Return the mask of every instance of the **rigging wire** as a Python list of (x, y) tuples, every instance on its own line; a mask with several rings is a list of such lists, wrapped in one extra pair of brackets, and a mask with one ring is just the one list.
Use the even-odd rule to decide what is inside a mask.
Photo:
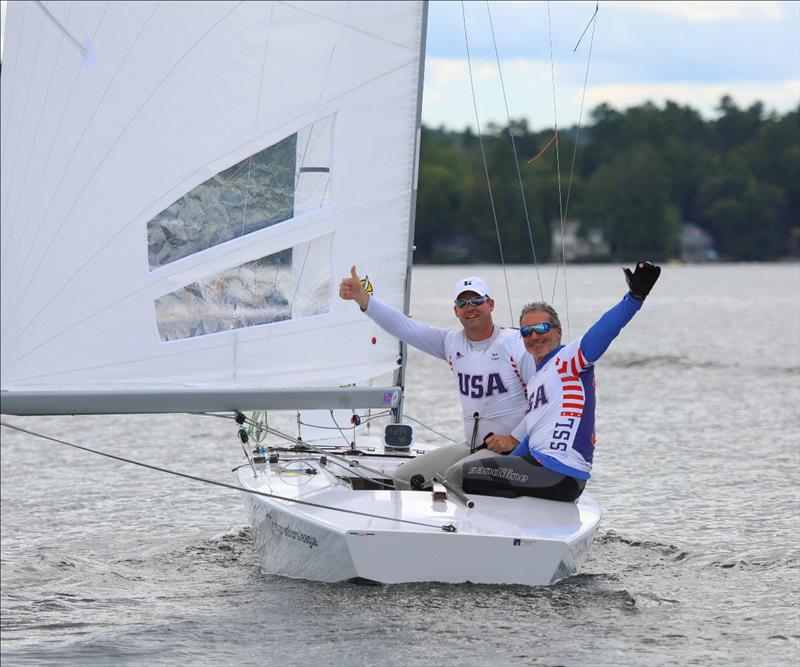
[(77, 449), (133, 465), (203, 483), (250, 494), (338, 512), (386, 520), (399, 523), (415, 525), (430, 528), (434, 528), (448, 532), (456, 532), (455, 526), (449, 525), (435, 525), (406, 519), (402, 519), (342, 508), (282, 496), (204, 478), (137, 461), (97, 450), (72, 443), (26, 429), (0, 420), (0, 425), (29, 435)]
[[(421, 426), (427, 430), (453, 443), (460, 443), (462, 441), (447, 435), (435, 429), (430, 426), (406, 413), (403, 417)], [(310, 449), (308, 443), (298, 440), (271, 427), (267, 426), (267, 432), (297, 444), (301, 444)], [(189, 414), (235, 420), (235, 417), (226, 414), (222, 414), (207, 412), (194, 412)], [(299, 424), (320, 429), (336, 430), (339, 426), (324, 426), (312, 424), (300, 421)], [(362, 424), (374, 419), (388, 415), (392, 411), (384, 411), (363, 419)], [(316, 453), (323, 453), (330, 456), (330, 452), (316, 449)], [(378, 472), (362, 465), (361, 467), (372, 472), (378, 473)], [(245, 417), (248, 422), (250, 420)]]
[[(551, 74), (551, 78), (555, 140), (556, 160), (556, 170), (558, 190), (560, 226), (561, 230), (562, 252), (562, 256), (564, 253), (564, 215), (560, 160), (560, 156), (558, 136), (559, 131), (557, 115), (555, 73), (550, 5), (549, 0), (547, 1), (548, 30)], [(566, 289), (566, 266), (564, 266), (565, 278), (565, 303), (568, 340), (570, 336), (570, 322), (568, 297)], [(554, 301), (555, 295), (555, 279), (554, 284), (553, 297), (550, 301)]]
[(510, 323), (515, 322), (511, 305), (510, 292), (507, 273), (504, 258), (502, 244), (494, 199), (489, 174), (484, 145), (479, 117), (473, 77), (466, 20), (464, 5), (464, 0), (461, 0), (461, 8), (469, 77), (474, 109), (476, 125), (481, 153), (488, 190), (491, 208), (497, 236), (500, 258), (503, 271), (507, 297), (509, 302)]
[[(579, 117), (576, 129), (571, 167), (564, 212), (564, 218), (567, 216), (575, 167), (584, 107), (593, 47), (593, 43), (597, 22), (597, 18), (599, 10), (599, 2), (597, 2), (594, 13), (577, 43), (574, 50), (576, 51), (590, 25), (592, 26), (583, 87), (579, 112)], [(565, 300), (567, 296), (566, 267), (566, 260), (564, 243), (563, 224), (562, 225), (562, 259), (564, 266)], [(554, 297), (558, 276), (558, 264), (556, 264), (556, 273), (554, 279)]]
[[(569, 298), (566, 271), (565, 232), (564, 228), (569, 205), (577, 155), (577, 149), (584, 107), (594, 37), (599, 9), (599, 0), (596, 4), (594, 12), (577, 42), (573, 51), (577, 50), (590, 26), (592, 27), (591, 38), (581, 99), (579, 116), (565, 197), (561, 170), (554, 56), (550, 2), (547, 5), (551, 80), (553, 104), (554, 132), (553, 136), (534, 157), (526, 162), (531, 164), (541, 157), (551, 144), (555, 143), (556, 151), (556, 169), (558, 192), (561, 239), (561, 262), (556, 264), (551, 303), (555, 300), (560, 264), (564, 267), (564, 294), (568, 337), (570, 330)], [(496, 58), (500, 83), (507, 117), (508, 131), (512, 147), (524, 213), (531, 245), (532, 254), (542, 300), (544, 300), (544, 293), (536, 253), (531, 222), (524, 191), (524, 184), (519, 164), (519, 159), (511, 121), (507, 94), (504, 83), (490, 5), (487, 0), (486, 4), (490, 30)], [(464, 4), (462, 0), (461, 5), (468, 69), (476, 124), (484, 169), (488, 187), (490, 201), (497, 237), (509, 305), (510, 315), (513, 322), (510, 293), (494, 199), (492, 191), (478, 111), (471, 60)]]
[[(590, 25), (594, 24), (596, 20), (597, 15), (599, 11), (599, 0), (596, 3), (595, 10), (586, 27), (583, 32), (579, 38), (577, 43), (572, 52), (577, 52), (578, 47)], [(592, 38), (593, 42), (594, 29), (593, 25)], [(590, 58), (591, 56), (591, 44), (590, 46)]]
[[(305, 451), (327, 456), (332, 459), (338, 458), (345, 462), (350, 466), (351, 461), (326, 449), (317, 448), (300, 439), (284, 433), (273, 428), (266, 424), (261, 426), (264, 428), (266, 433), (274, 435), (305, 449)], [(206, 412), (195, 412), (190, 414), (236, 420), (236, 417), (228, 415)], [(360, 468), (376, 475), (385, 475), (382, 471), (376, 470), (360, 463), (357, 464)], [(252, 423), (252, 420), (248, 418), (240, 412), (246, 423)]]
[[(382, 411), (364, 416), (358, 415), (360, 424), (362, 425), (379, 418), (390, 416), (392, 412), (389, 410)], [(321, 430), (341, 430), (339, 426), (330, 426), (315, 424), (298, 420), (298, 424), (302, 426), (312, 427)]]
[(339, 425), (334, 415), (334, 411), (332, 408), (329, 412), (332, 420), (336, 428), (339, 432), (347, 444), (354, 447), (355, 445), (355, 433), (356, 427), (354, 424), (353, 428), (354, 436), (353, 441), (349, 441), (347, 437)]
[(524, 215), (526, 223), (531, 247), (533, 260), (536, 271), (537, 278), (540, 291), (541, 299), (544, 300), (544, 294), (542, 284), (536, 253), (531, 223), (526, 200), (523, 181), (519, 163), (518, 155), (511, 120), (507, 96), (504, 82), (499, 54), (495, 36), (491, 11), (489, 1), (486, 0), (486, 5), (491, 35), (496, 58), (499, 77), (505, 108), (507, 119), (507, 127), (514, 157)]
[(416, 419), (405, 413), (404, 418), (414, 422), (418, 424), (424, 428), (441, 437), (454, 443), (460, 443), (463, 441), (455, 439), (444, 434), (436, 430), (422, 422)]

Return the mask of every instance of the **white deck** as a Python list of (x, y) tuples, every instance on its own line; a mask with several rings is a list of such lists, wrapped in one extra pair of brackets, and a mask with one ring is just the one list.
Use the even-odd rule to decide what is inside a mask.
[[(585, 492), (576, 504), (522, 497), (506, 498), (473, 495), (474, 507), (469, 508), (450, 493), (446, 501), (436, 501), (430, 491), (356, 490), (335, 476), (351, 475), (349, 469), (332, 464), (333, 454), (329, 452), (327, 466), (319, 463), (320, 454), (281, 452), (278, 464), (257, 465), (255, 473), (250, 465), (238, 468), (237, 478), (243, 488), (287, 498), (283, 500), (245, 493), (257, 547), (265, 572), (327, 581), (360, 578), (389, 583), (411, 581), (549, 584), (574, 573), (579, 559), (589, 545), (603, 513), (595, 501)], [(344, 456), (361, 464), (355, 469), (373, 478), (388, 477), (404, 458)], [(319, 506), (300, 504), (287, 499), (296, 499)], [(381, 474), (367, 473), (362, 465)]]

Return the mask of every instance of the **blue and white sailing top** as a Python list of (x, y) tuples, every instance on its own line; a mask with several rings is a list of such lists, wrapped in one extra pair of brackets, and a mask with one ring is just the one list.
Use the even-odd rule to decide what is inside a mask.
[(624, 327), (641, 307), (642, 303), (629, 293), (618, 304), (608, 311), (581, 337), (555, 349), (538, 364), (536, 376), (529, 383), (529, 410), (525, 419), (525, 430), (527, 434), (511, 453), (515, 455), (531, 455), (545, 467), (556, 472), (583, 480), (590, 479), (595, 443), (595, 379), (593, 366)]
[(479, 414), (476, 444), (480, 444), (488, 433), (506, 434), (521, 426), (527, 409), (526, 385), (523, 378), (534, 376), (536, 371), (534, 358), (528, 354), (518, 331), (495, 326), (490, 338), (480, 341), (470, 341), (463, 329), (457, 331), (421, 324), (370, 295), (366, 314), (388, 333), (422, 351), (447, 362), (454, 373), (462, 405), (465, 439), (470, 444), (474, 427), (474, 413)]

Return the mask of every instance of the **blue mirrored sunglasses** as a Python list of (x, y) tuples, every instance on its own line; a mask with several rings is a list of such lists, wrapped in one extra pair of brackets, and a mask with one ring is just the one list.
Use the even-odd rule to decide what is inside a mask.
[(489, 296), (477, 296), (469, 299), (456, 299), (455, 304), (458, 308), (463, 309), (469, 306), (481, 306), (489, 300)]
[(544, 334), (548, 332), (552, 328), (555, 326), (548, 322), (545, 322), (519, 328), (520, 334), (523, 338), (527, 338), (534, 332), (538, 334)]

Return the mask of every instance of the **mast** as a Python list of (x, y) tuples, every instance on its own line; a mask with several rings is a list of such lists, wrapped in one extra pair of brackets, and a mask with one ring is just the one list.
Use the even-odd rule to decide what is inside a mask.
[[(414, 165), (414, 179), (410, 194), (409, 217), (409, 229), (403, 312), (408, 316), (410, 308), (411, 280), (411, 271), (413, 262), (416, 209), (421, 141), (421, 118), (424, 78), (428, 7), (428, 0), (423, 0), (422, 9), (418, 82), (416, 117), (416, 135)], [(402, 421), (403, 412), (405, 367), (407, 363), (407, 344), (401, 340), (399, 344), (400, 364), (394, 375), (394, 384), (400, 387), (400, 398), (394, 413), (395, 422)]]

